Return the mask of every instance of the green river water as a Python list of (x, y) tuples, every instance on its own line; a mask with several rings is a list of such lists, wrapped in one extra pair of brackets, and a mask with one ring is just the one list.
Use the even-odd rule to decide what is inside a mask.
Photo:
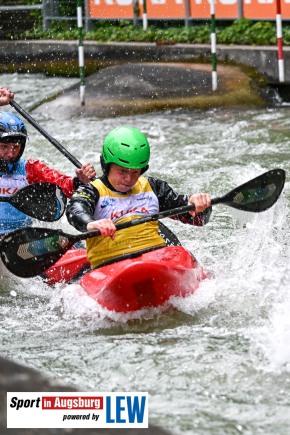
[[(177, 434), (193, 435), (251, 435), (290, 434), (290, 247), (289, 212), (290, 189), (289, 182), (290, 108), (285, 107), (251, 110), (173, 111), (121, 118), (80, 118), (73, 121), (46, 118), (45, 113), (36, 119), (44, 128), (80, 160), (93, 162), (100, 174), (99, 155), (105, 134), (114, 127), (123, 124), (135, 126), (147, 134), (152, 148), (150, 174), (165, 179), (175, 188), (184, 193), (207, 191), (212, 197), (220, 196), (233, 188), (270, 169), (281, 168), (287, 171), (285, 190), (276, 205), (266, 212), (249, 216), (221, 205), (214, 206), (210, 224), (202, 228), (187, 226), (167, 219), (167, 224), (206, 269), (213, 271), (214, 277), (203, 282), (195, 294), (185, 299), (177, 298), (172, 301), (175, 309), (170, 311), (160, 309), (148, 310), (129, 316), (105, 312), (86, 296), (77, 284), (48, 287), (39, 278), (22, 279), (11, 276), (2, 268), (0, 303), (0, 330), (1, 356), (7, 357), (75, 386), (82, 391), (149, 391), (149, 420)], [(55, 90), (72, 84), (74, 80), (15, 74), (1, 76), (1, 84), (16, 91), (15, 100), (26, 109)], [(30, 138), (25, 153), (26, 157), (41, 158), (58, 169), (72, 175), (74, 171), (72, 164), (32, 127), (28, 126)], [(76, 233), (63, 217), (60, 222), (41, 225)]]

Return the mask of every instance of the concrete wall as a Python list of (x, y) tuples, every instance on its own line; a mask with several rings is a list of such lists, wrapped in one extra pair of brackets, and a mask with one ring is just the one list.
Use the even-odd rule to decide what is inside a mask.
[[(201, 61), (201, 59), (211, 62), (211, 54), (210, 45), (179, 44), (173, 45), (159, 45), (152, 43), (104, 43), (90, 42), (86, 41), (84, 44), (85, 58), (93, 60), (97, 63), (101, 63), (105, 66), (117, 61), (121, 60), (125, 62), (142, 61), (150, 62), (151, 61), (171, 61), (175, 62), (186, 61)], [(17, 65), (22, 62), (36, 62), (39, 60), (51, 60), (52, 62), (57, 59), (78, 59), (78, 50), (77, 41), (60, 41), (49, 40), (45, 41), (0, 41), (0, 65), (11, 63), (15, 65), (15, 71), (17, 71)], [(276, 84), (279, 82), (278, 73), (277, 48), (273, 46), (220, 46), (217, 46), (217, 54), (218, 62), (233, 62), (253, 67), (267, 78), (270, 84)], [(285, 47), (284, 52), (285, 74), (285, 84), (290, 83), (290, 47)]]

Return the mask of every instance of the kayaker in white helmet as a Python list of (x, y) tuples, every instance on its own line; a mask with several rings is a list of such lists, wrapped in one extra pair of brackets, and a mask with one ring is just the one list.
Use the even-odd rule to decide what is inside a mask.
[(211, 212), (211, 200), (209, 195), (205, 193), (189, 195), (183, 195), (176, 192), (164, 181), (151, 177), (142, 176), (149, 167), (150, 147), (146, 136), (137, 129), (127, 126), (123, 126), (113, 130), (106, 136), (100, 158), (103, 175), (88, 185), (81, 186), (71, 198), (66, 212), (67, 218), (71, 225), (80, 231), (100, 230), (102, 236), (86, 239), (87, 255), (92, 268), (98, 267), (123, 258), (135, 256), (145, 252), (167, 246), (164, 240), (158, 233), (158, 221), (153, 221), (121, 230), (116, 232), (115, 224), (161, 212), (165, 210), (191, 204), (195, 204), (196, 210), (173, 218), (192, 225), (202, 226), (208, 222)]
[[(96, 174), (94, 167), (89, 163), (85, 163), (81, 168), (76, 170), (76, 177), (67, 176), (49, 167), (39, 160), (25, 159), (21, 156), (24, 152), (28, 136), (26, 127), (23, 121), (16, 115), (10, 112), (0, 111), (0, 195), (8, 196), (15, 193), (18, 190), (30, 184), (48, 182), (59, 186), (66, 197), (70, 197), (82, 183), (88, 183)], [(26, 226), (31, 225), (32, 221), (30, 217), (20, 211), (7, 202), (0, 202), (0, 233), (6, 233), (15, 229)], [(8, 104), (14, 97), (14, 93), (8, 89), (0, 87), (0, 107)]]

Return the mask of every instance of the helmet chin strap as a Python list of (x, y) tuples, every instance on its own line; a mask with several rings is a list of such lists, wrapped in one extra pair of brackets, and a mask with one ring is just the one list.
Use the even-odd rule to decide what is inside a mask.
[(149, 165), (145, 166), (147, 167), (142, 168), (140, 176), (141, 175), (142, 175), (149, 169)]
[(101, 154), (100, 159), (101, 167), (104, 175), (107, 177), (108, 177), (110, 166), (110, 164), (106, 164), (102, 155)]
[(13, 173), (17, 162), (11, 162), (1, 159), (0, 160), (0, 173), (9, 174)]
[(15, 159), (9, 161), (2, 159), (0, 159), (0, 171), (1, 173), (10, 174), (14, 172), (15, 168), (23, 153), (24, 152), (26, 143), (21, 144), (21, 148), (18, 155)]

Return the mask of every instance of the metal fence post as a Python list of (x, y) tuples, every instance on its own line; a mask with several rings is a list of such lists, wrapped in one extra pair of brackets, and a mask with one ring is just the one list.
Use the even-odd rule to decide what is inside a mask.
[(244, 0), (238, 0), (238, 17), (236, 18), (240, 19), (244, 17), (243, 4)]
[(56, 17), (56, 19), (59, 15), (59, 0), (43, 0), (43, 30), (46, 31), (49, 29), (49, 23), (52, 19), (52, 17)]

